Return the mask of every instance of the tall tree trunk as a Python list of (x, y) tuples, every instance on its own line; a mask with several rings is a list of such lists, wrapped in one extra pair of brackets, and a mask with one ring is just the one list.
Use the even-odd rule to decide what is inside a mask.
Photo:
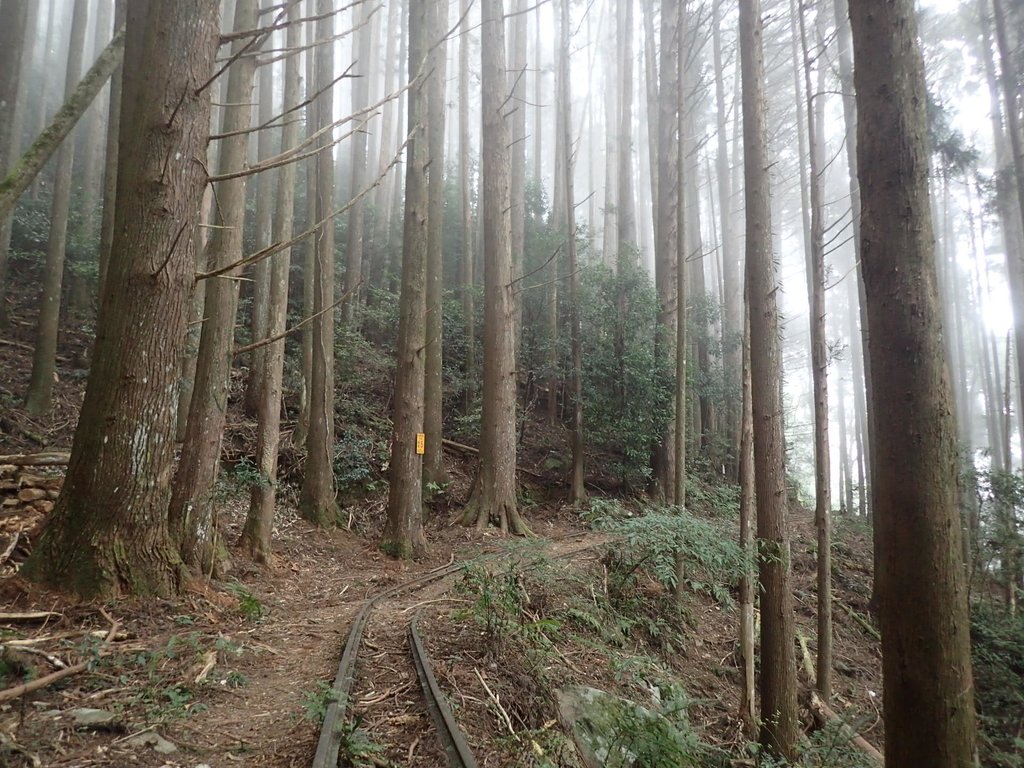
[[(389, 173), (374, 191), (373, 204), (373, 227), (371, 235), (375, 274), (373, 283), (376, 288), (385, 284), (384, 272), (387, 264), (386, 249), (390, 227), (389, 204), (391, 187), (397, 183), (394, 179), (397, 174)], [(405, 55), (396, 51), (399, 37), (401, 37), (403, 4), (400, 0), (396, 0), (388, 4), (387, 28), (385, 50), (384, 91), (388, 96), (396, 89), (399, 56)], [(385, 173), (397, 147), (394, 119), (397, 99), (389, 99), (381, 109), (379, 153), (377, 164), (378, 176)]]
[[(618, 263), (617, 251), (619, 240), (619, 216), (617, 195), (619, 190), (618, 175), (618, 142), (619, 112), (618, 83), (610, 67), (602, 67), (603, 87), (602, 97), (604, 109), (603, 133), (605, 143), (603, 197), (603, 237), (602, 252), (604, 265), (614, 271)], [(617, 8), (622, 3), (616, 3), (604, 11), (608, 18), (604, 35), (598, 33), (598, 41), (592, 44), (604, 47), (602, 58), (613, 62), (617, 57), (616, 29), (618, 25)]]
[[(687, 354), (689, 347), (687, 320), (689, 291), (688, 281), (689, 271), (687, 262), (688, 248), (691, 233), (688, 206), (690, 202), (689, 170), (686, 139), (688, 123), (686, 115), (689, 99), (687, 73), (682, 43), (687, 25), (685, 9), (680, 8), (675, 22), (676, 26), (676, 109), (677, 153), (675, 209), (676, 223), (675, 284), (674, 375), (674, 445), (672, 471), (672, 500), (682, 510), (686, 505), (686, 480), (687, 428), (692, 422), (687, 407)], [(681, 549), (676, 554), (676, 597), (681, 599), (685, 585), (685, 564), (684, 555)], [(663, 76), (662, 83), (662, 99), (668, 94)], [(660, 117), (665, 118), (666, 113), (662, 112)]]
[(118, 205), (109, 279), (98, 321), (95, 352), (63, 491), (22, 573), (30, 577), (87, 598), (176, 591), (181, 579), (179, 561), (168, 534), (166, 513), (174, 455), (174, 410), (178, 364), (184, 344), (188, 297), (194, 280), (194, 247), (206, 174), (200, 162), (180, 162), (172, 179), (167, 172), (167, 157), (203, 157), (207, 144), (210, 103), (209, 90), (201, 88), (211, 75), (216, 48), (218, 3), (213, 0), (153, 0), (128, 7), (121, 145), (123, 152), (118, 181)]
[[(31, 378), (26, 396), (25, 406), (28, 413), (40, 417), (51, 408), (53, 384), (56, 374), (56, 359), (68, 221), (70, 209), (72, 176), (75, 148), (75, 141), (69, 138), (62, 143), (57, 155), (51, 210), (50, 226), (39, 313), (37, 321)], [(88, 16), (88, 0), (74, 0), (73, 15), (65, 81), (65, 100), (73, 95), (81, 73)]]
[(317, 23), (316, 75), (318, 91), (322, 91), (316, 101), (316, 124), (325, 131), (318, 141), (315, 222), (325, 222), (315, 235), (315, 262), (313, 292), (312, 353), (309, 404), (309, 426), (306, 438), (307, 459), (299, 503), (301, 515), (320, 526), (336, 523), (339, 513), (333, 469), (334, 439), (334, 309), (334, 220), (327, 217), (333, 213), (334, 193), (332, 153), (333, 94), (329, 86), (334, 78), (334, 46), (325, 42), (334, 36), (334, 4), (329, 0), (317, 0), (317, 16), (324, 16)]
[[(310, 422), (310, 401), (315, 327), (308, 323), (302, 330), (300, 366), (300, 398), (298, 420), (293, 437), (295, 444), (306, 445)], [(316, 313), (315, 286), (317, 234), (315, 233), (306, 239), (301, 249), (302, 257), (302, 286), (304, 316), (310, 317)], [(319, 159), (318, 154), (307, 163), (306, 173), (305, 230), (311, 230), (317, 222), (317, 171)], [(316, 73), (317, 52), (315, 24), (307, 24), (306, 45), (311, 46), (306, 53), (305, 69), (306, 99), (312, 99), (318, 88), (318, 77)], [(318, 129), (318, 105), (315, 99), (305, 107), (305, 120), (307, 139), (313, 141), (315, 133)], [(317, 0), (307, 0), (307, 15), (314, 15)]]
[[(806, 13), (800, 13), (799, 22), (803, 56), (809, 162), (810, 236), (809, 304), (814, 413), (815, 520), (817, 536), (817, 642), (816, 687), (826, 703), (831, 699), (832, 659), (831, 533), (831, 478), (829, 438), (828, 367), (825, 313), (825, 293), (826, 287), (824, 227), (825, 208), (823, 175), (826, 167), (824, 130), (825, 100), (823, 64), (818, 63), (818, 81), (816, 90), (812, 80), (813, 67), (807, 29)], [(817, 29), (821, 30), (822, 20), (819, 10), (816, 14)]]
[[(510, 70), (507, 74), (509, 81), (509, 104), (505, 107), (511, 119), (512, 141), (510, 149), (511, 175), (511, 227), (512, 279), (518, 285), (525, 261), (525, 203), (526, 181), (526, 113), (527, 91), (526, 87), (527, 55), (527, 0), (513, 0), (514, 14), (511, 19), (510, 49), (509, 54)], [(513, 292), (514, 359), (519, 360), (521, 347), (523, 306), (523, 292), (518, 288)]]
[(762, 43), (763, 24), (760, 0), (740, 0), (739, 12), (743, 105), (743, 126), (746, 214), (746, 280), (751, 331), (751, 371), (759, 577), (761, 600), (761, 647), (760, 712), (762, 720), (760, 742), (772, 753), (789, 761), (795, 757), (798, 733), (794, 647), (794, 620), (790, 582), (791, 556), (786, 519), (786, 495), (782, 411), (779, 383), (781, 376), (781, 356), (776, 298), (778, 282), (773, 258), (767, 144), (765, 89)]
[[(183, 443), (173, 486), (169, 514), (170, 531), (180, 546), (182, 558), (187, 566), (202, 574), (221, 574), (227, 570), (229, 557), (218, 527), (218, 516), (213, 504), (212, 493), (219, 469), (222, 438), (227, 414), (228, 389), (233, 351), (238, 299), (237, 269), (213, 280), (207, 285), (194, 384)], [(255, 57), (241, 55), (228, 70), (227, 102), (231, 105), (225, 110), (224, 133), (239, 133), (221, 140), (218, 174), (229, 174), (245, 168), (248, 137), (245, 132), (250, 126)], [(213, 230), (206, 248), (207, 269), (219, 269), (242, 259), (245, 210), (246, 176), (218, 182)], [(237, 0), (233, 25), (236, 31), (254, 29), (257, 19), (257, 0)], [(231, 45), (232, 55), (243, 53), (251, 39), (242, 37)]]
[[(115, 218), (119, 147), (118, 141), (122, 94), (123, 68), (119, 66), (114, 72), (111, 79), (104, 160), (103, 205), (101, 221), (99, 248), (99, 272), (97, 293), (98, 304), (102, 305), (102, 295), (105, 288), (113, 236), (113, 229)], [(114, 0), (114, 29), (119, 30), (124, 24), (127, 0)]]
[(429, 490), (449, 482), (442, 455), (443, 335), (443, 232), (445, 197), (445, 155), (444, 150), (447, 46), (443, 36), (447, 33), (448, 0), (435, 0), (429, 13), (436, 18), (431, 27), (430, 76), (426, 120), (426, 133), (429, 144), (427, 165), (428, 185), (426, 276), (426, 327), (424, 409), (425, 454), (423, 460), (423, 481)]
[[(256, 458), (261, 481), (251, 488), (249, 509), (239, 543), (242, 548), (258, 562), (266, 564), (270, 562), (272, 532), (278, 482), (277, 476), (285, 340), (283, 337), (267, 345), (265, 352), (258, 360), (261, 385), (258, 390)], [(287, 319), (291, 249), (284, 249), (272, 257), (268, 303), (268, 313), (265, 331), (268, 338), (275, 338), (284, 333)], [(291, 241), (293, 233), (297, 167), (293, 162), (281, 167), (278, 173), (276, 209), (274, 221), (273, 242)], [(286, 57), (284, 67), (283, 112), (297, 109), (301, 95), (299, 54)], [(289, 6), (286, 48), (293, 50), (301, 46), (301, 7), (298, 2)], [(299, 127), (298, 121), (290, 120), (283, 125), (281, 135), (281, 153), (287, 152), (298, 145)]]
[[(1006, 35), (1002, 4), (992, 0), (992, 25), (995, 29), (997, 45), (1000, 54), (1001, 76), (997, 77), (992, 48), (990, 29), (987, 23), (982, 23), (983, 41), (983, 56), (992, 107), (993, 136), (995, 145), (997, 170), (1002, 172), (1007, 180), (1000, 191), (999, 210), (1005, 244), (1008, 279), (1014, 311), (1014, 342), (1018, 350), (1024, 349), (1024, 196), (1024, 159), (1019, 116), (1016, 111), (1015, 82), (1012, 64), (1009, 60), (1009, 42)], [(1024, 356), (1018, 355), (1016, 359), (1019, 401), (1024, 404)], [(1020, 430), (1024, 435), (1024, 406), (1019, 409), (1018, 418)], [(982, 18), (988, 17), (986, 0), (980, 0)], [(1000, 85), (1006, 104), (1002, 104), (999, 97)]]
[(512, 296), (511, 273), (510, 170), (509, 149), (511, 136), (505, 112), (508, 91), (504, 60), (505, 48), (503, 0), (483, 0), (481, 34), (482, 140), (482, 184), (481, 209), (483, 218), (485, 307), (484, 321), (483, 402), (480, 445), (480, 467), (473, 494), (461, 520), (482, 530), (490, 521), (498, 525), (503, 533), (529, 534), (528, 529), (517, 508), (515, 473), (516, 467), (516, 384), (513, 329), (514, 300)]
[(620, 22), (618, 26), (620, 80), (618, 91), (619, 101), (617, 193), (616, 197), (618, 220), (618, 254), (620, 262), (627, 252), (634, 261), (637, 242), (636, 219), (633, 196), (632, 127), (633, 86), (633, 14), (634, 0), (623, 0), (619, 4)]
[[(30, 15), (30, 0), (11, 0), (10, 5), (4, 3), (5, 22), (0, 29), (0, 176), (6, 177), (20, 146), (20, 128), (16, 115), (25, 108), (19, 101), (23, 62), (28, 58), (23, 51), (31, 47), (35, 29), (29, 26)], [(11, 228), (11, 217), (6, 214), (0, 216), (0, 329), (6, 328), (9, 322), (6, 305), (7, 267)]]
[[(465, 371), (466, 388), (464, 393), (463, 414), (471, 413), (475, 398), (476, 352), (474, 292), (474, 245), (473, 241), (470, 175), (469, 102), (469, 37), (467, 33), (461, 36), (459, 44), (459, 112), (458, 117), (459, 142), (458, 175), (462, 245), (460, 268), (461, 295), (464, 325), (463, 332), (466, 340)], [(468, 14), (470, 0), (460, 0), (460, 19)]]
[[(109, 111), (102, 98), (97, 98), (87, 113), (81, 145), (83, 155), (81, 159), (79, 218), (75, 236), (80, 243), (91, 243), (99, 228), (96, 215), (102, 189), (100, 175), (103, 163), (104, 116)], [(69, 286), (67, 292), (68, 311), (75, 316), (93, 312), (93, 291), (96, 287), (89, 276), (84, 253), (76, 254), (72, 251), (68, 270)], [(95, 4), (97, 13), (94, 25), (92, 55), (98, 55), (110, 41), (112, 33), (113, 0), (98, 0)], [(94, 252), (92, 258), (98, 262), (98, 253)]]
[(716, 168), (720, 225), (720, 248), (724, 294), (722, 311), (723, 361), (725, 404), (724, 425), (729, 447), (727, 462), (729, 477), (738, 477), (741, 434), (741, 415), (737, 396), (743, 386), (739, 380), (741, 374), (743, 305), (739, 259), (736, 254), (732, 223), (735, 214), (732, 198), (730, 159), (728, 151), (724, 72), (720, 27), (721, 0), (714, 0), (712, 24), (716, 103), (716, 137), (717, 141)]
[(444, 74), (432, 68), (427, 78), (429, 47), (438, 29), (439, 0), (409, 3), (409, 76), (412, 86), (408, 92), (408, 126), (412, 138), (407, 148), (401, 294), (395, 387), (395, 407), (392, 438), (387, 519), (380, 546), (383, 551), (395, 557), (406, 558), (422, 555), (427, 547), (422, 522), (422, 488), (424, 468), (417, 446), (417, 434), (423, 430), (427, 297), (425, 282), (428, 256), (429, 219), (428, 176), (441, 168), (432, 165), (430, 116), (432, 97), (440, 94), (433, 81)]
[[(269, 298), (271, 287), (272, 259), (262, 259), (253, 266), (254, 286), (250, 317), (251, 338), (255, 342), (269, 337), (267, 325), (270, 317)], [(274, 189), (275, 173), (263, 172), (256, 176), (255, 203), (255, 247), (258, 251), (272, 244), (274, 223)], [(259, 390), (267, 369), (262, 357), (268, 353), (268, 347), (261, 347), (250, 352), (249, 367), (243, 404), (246, 414), (256, 415), (261, 398)], [(257, 125), (261, 126), (271, 122), (275, 115), (273, 70), (270, 64), (263, 64), (259, 70), (257, 90), (258, 99), (257, 116)], [(271, 129), (264, 128), (256, 134), (257, 163), (272, 157), (274, 149)], [(275, 0), (262, 0), (263, 12), (268, 13)], [(271, 49), (273, 37), (268, 34), (265, 46)]]
[[(739, 450), (740, 518), (740, 547), (753, 564), (754, 540), (753, 519), (756, 512), (751, 373), (750, 368), (750, 333), (749, 312), (744, 305), (744, 328), (741, 343), (741, 364), (742, 398), (740, 424), (741, 437)], [(743, 664), (743, 680), (741, 694), (740, 716), (748, 733), (753, 733), (756, 728), (755, 695), (755, 623), (754, 616), (755, 586), (752, 572), (746, 566), (740, 580), (740, 652)]]
[(965, 575), (962, 567), (957, 497), (958, 459), (956, 426), (952, 416), (949, 371), (944, 355), (927, 176), (929, 167), (924, 67), (919, 47), (914, 0), (866, 0), (850, 4), (858, 115), (858, 162), (862, 191), (862, 260), (871, 343), (868, 348), (874, 385), (876, 546), (883, 660), (886, 764), (965, 768), (974, 764), (975, 727)]
[[(677, 114), (679, 107), (679, 7), (675, 0), (662, 0), (659, 97), (658, 102), (658, 181), (655, 255), (655, 278), (659, 303), (655, 341), (657, 353), (662, 360), (669, 361), (676, 346), (677, 279), (676, 272), (678, 266), (679, 127)], [(675, 429), (674, 420), (667, 427), (659, 445), (655, 448), (654, 465), (655, 494), (669, 504), (674, 503)]]
[[(361, 303), (363, 274), (364, 206), (361, 200), (354, 203), (349, 210), (346, 234), (346, 266), (343, 283), (342, 322), (351, 327), (355, 321), (356, 310)], [(361, 2), (358, 6), (358, 26), (355, 79), (352, 90), (352, 111), (357, 112), (366, 108), (369, 100), (369, 85), (373, 44), (372, 29), (372, 15), (380, 8), (369, 2)], [(352, 196), (358, 195), (367, 184), (367, 132), (364, 126), (358, 124), (351, 140), (351, 169), (350, 186)], [(365, 121), (366, 117), (356, 118)]]
[(565, 224), (567, 267), (569, 278), (569, 312), (571, 359), (568, 393), (571, 407), (570, 438), (571, 466), (570, 479), (570, 496), (573, 504), (581, 504), (586, 500), (584, 455), (582, 378), (582, 332), (580, 312), (580, 282), (577, 260), (574, 180), (571, 72), (569, 55), (572, 38), (570, 14), (570, 0), (562, 0), (560, 7), (560, 24), (561, 40), (558, 65), (559, 97), (557, 108), (559, 112), (559, 122), (563, 135), (561, 146), (565, 154), (562, 165), (565, 176), (566, 215)]
[[(858, 113), (854, 91), (854, 73), (848, 0), (834, 0), (833, 7), (836, 24), (838, 47), (838, 59), (845, 129), (845, 145), (848, 169), (851, 206), (852, 227), (856, 255), (855, 264), (859, 333), (851, 333), (851, 356), (854, 361), (854, 400), (858, 446), (859, 508), (861, 516), (870, 514), (876, 531), (872, 485), (875, 472), (873, 454), (877, 442), (874, 432), (874, 393), (870, 359), (867, 352), (870, 341), (861, 253), (861, 197), (857, 146), (858, 136)], [(873, 582), (870, 606), (876, 606), (878, 601), (877, 585)], [(873, 536), (876, 558), (877, 554), (877, 542)]]

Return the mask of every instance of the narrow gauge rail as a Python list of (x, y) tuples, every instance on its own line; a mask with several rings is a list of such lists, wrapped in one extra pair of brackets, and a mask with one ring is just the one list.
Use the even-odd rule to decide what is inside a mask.
[[(349, 697), (355, 680), (356, 663), (366, 625), (373, 610), (383, 601), (419, 589), (463, 570), (470, 561), (463, 561), (438, 568), (419, 577), (384, 590), (366, 601), (357, 615), (349, 632), (332, 688), (332, 699), (326, 711), (313, 761), (312, 768), (338, 768), (343, 723), (346, 717)], [(427, 705), (428, 710), (437, 728), (439, 740), (451, 768), (477, 768), (477, 763), (442, 693), (432, 670), (430, 659), (418, 630), (419, 610), (409, 624), (410, 647), (413, 661)], [(553, 559), (563, 559), (594, 548), (604, 542), (599, 542), (555, 555)], [(570, 535), (554, 541), (561, 544), (589, 534), (585, 532)]]

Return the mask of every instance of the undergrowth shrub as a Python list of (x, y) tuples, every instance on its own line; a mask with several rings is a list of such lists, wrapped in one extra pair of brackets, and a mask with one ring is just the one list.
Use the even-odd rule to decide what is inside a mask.
[(971, 619), (972, 656), (979, 730), (979, 751), (983, 765), (995, 768), (1021, 768), (1024, 764), (1024, 740), (1021, 733), (1021, 724), (1024, 720), (1024, 617), (1010, 615), (1003, 606), (981, 603), (973, 605)]

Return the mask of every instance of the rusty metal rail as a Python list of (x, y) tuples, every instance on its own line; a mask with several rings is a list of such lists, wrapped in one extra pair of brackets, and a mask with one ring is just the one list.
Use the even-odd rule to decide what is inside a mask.
[(342, 729), (347, 711), (348, 700), (355, 677), (355, 668), (365, 626), (372, 611), (381, 601), (405, 592), (414, 590), (452, 574), (465, 567), (464, 562), (439, 568), (420, 577), (384, 590), (365, 602), (357, 615), (349, 632), (332, 688), (332, 700), (327, 707), (312, 765), (313, 768), (337, 768), (341, 743)]
[[(356, 663), (364, 631), (371, 613), (380, 602), (404, 593), (416, 590), (464, 569), (470, 561), (464, 561), (436, 569), (422, 576), (384, 590), (366, 601), (356, 616), (348, 635), (332, 688), (332, 699), (326, 711), (313, 761), (312, 768), (338, 768), (343, 723), (347, 713), (348, 701), (355, 678)], [(452, 768), (477, 768), (477, 763), (461, 730), (458, 726), (433, 673), (430, 659), (418, 631), (419, 610), (409, 624), (410, 647), (413, 661), (431, 716), (437, 728), (438, 737)], [(597, 543), (557, 555), (551, 559), (564, 559), (602, 545)], [(558, 541), (563, 541), (580, 537), (586, 533), (570, 535)]]
[(433, 673), (430, 659), (418, 631), (419, 610), (409, 625), (410, 646), (415, 667), (423, 690), (426, 697), (429, 711), (437, 729), (440, 741), (451, 768), (477, 768), (477, 763), (468, 744), (451, 711)]

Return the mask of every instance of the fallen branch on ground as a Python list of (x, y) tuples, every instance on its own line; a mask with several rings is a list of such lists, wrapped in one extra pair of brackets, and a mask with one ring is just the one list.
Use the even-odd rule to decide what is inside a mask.
[(24, 454), (0, 455), (0, 465), (29, 466), (66, 466), (69, 462), (70, 454), (62, 452), (44, 452), (46, 453)]
[(865, 618), (851, 607), (838, 600), (834, 600), (836, 604), (845, 611), (873, 637), (880, 642), (881, 638), (879, 630), (875, 627)]
[[(0, 703), (12, 700), (32, 692), (46, 687), (65, 678), (87, 670), (93, 661), (89, 660), (57, 671), (49, 675), (9, 688), (0, 691)], [(112, 642), (120, 628), (119, 622), (114, 621), (100, 648)]]

